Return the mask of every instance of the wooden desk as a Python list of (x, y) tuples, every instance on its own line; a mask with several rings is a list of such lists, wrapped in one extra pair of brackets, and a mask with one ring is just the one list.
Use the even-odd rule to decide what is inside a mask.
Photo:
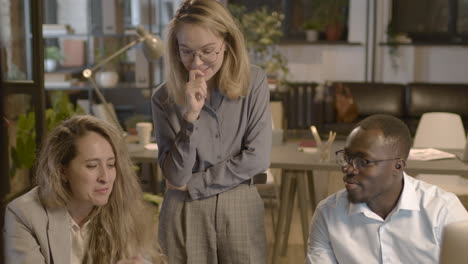
[(134, 143), (127, 143), (128, 150), (131, 158), (133, 162), (138, 163), (149, 164), (151, 169), (150, 176), (150, 186), (151, 192), (158, 194), (162, 191), (162, 186), (160, 186), (160, 181), (162, 178), (162, 173), (157, 162), (158, 152), (155, 150), (149, 150), (144, 148), (144, 146)]
[[(344, 142), (335, 142), (330, 161), (324, 162), (319, 162), (319, 155), (315, 153), (304, 153), (297, 150), (298, 143), (288, 143), (281, 145), (272, 146), (271, 163), (270, 167), (283, 169), (282, 189), (278, 219), (277, 229), (275, 233), (275, 243), (273, 253), (273, 263), (277, 263), (281, 245), (281, 237), (287, 242), (294, 203), (294, 198), (297, 191), (303, 235), (304, 247), (305, 253), (307, 250), (307, 243), (309, 232), (309, 225), (308, 208), (315, 209), (315, 198), (313, 174), (313, 170), (332, 171), (340, 171), (341, 169), (335, 162), (334, 151), (342, 149)], [(435, 174), (450, 174), (461, 175), (468, 178), (468, 164), (464, 163), (457, 158), (455, 159), (450, 159), (431, 161), (408, 161), (405, 171), (410, 175), (415, 175), (424, 173)], [(157, 159), (157, 151), (148, 150), (137, 144), (128, 144), (130, 155), (133, 161), (138, 162), (156, 163)], [(458, 154), (457, 151), (448, 151)], [(285, 252), (286, 247), (283, 247), (283, 252)], [(307, 187), (308, 185), (309, 193), (307, 193)]]
[(155, 163), (157, 162), (158, 152), (157, 150), (151, 150), (145, 149), (142, 145), (134, 143), (128, 143), (127, 145), (130, 156), (132, 160), (132, 161), (136, 162), (147, 163)]
[[(285, 254), (289, 233), (294, 203), (294, 198), (297, 190), (301, 222), (303, 232), (304, 250), (307, 253), (307, 243), (309, 232), (309, 225), (308, 208), (315, 209), (315, 202), (314, 181), (312, 171), (316, 170), (329, 171), (340, 171), (341, 169), (335, 162), (334, 151), (342, 149), (344, 142), (335, 142), (331, 157), (331, 160), (326, 162), (320, 162), (318, 153), (306, 153), (297, 151), (298, 143), (288, 143), (281, 145), (273, 146), (271, 156), (271, 163), (270, 167), (283, 169), (282, 186), (282, 191), (278, 219), (277, 229), (275, 233), (275, 242), (273, 252), (273, 263), (277, 263), (280, 253), (282, 237), (283, 239), (282, 255)], [(457, 158), (453, 159), (449, 159), (432, 161), (408, 161), (405, 171), (410, 175), (415, 175), (423, 173), (436, 174), (452, 174), (461, 175), (468, 178), (468, 164), (464, 163)], [(447, 150), (453, 153), (460, 154), (455, 151)], [(309, 193), (307, 195), (307, 187), (308, 185)], [(309, 203), (306, 201), (309, 195)]]

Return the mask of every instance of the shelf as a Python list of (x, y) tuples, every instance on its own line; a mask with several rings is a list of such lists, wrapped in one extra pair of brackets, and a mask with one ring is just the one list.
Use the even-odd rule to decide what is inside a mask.
[(91, 89), (91, 87), (76, 86), (64, 87), (49, 87), (45, 85), (44, 87), (46, 91), (65, 91), (63, 90), (70, 91), (81, 91)]
[[(44, 35), (43, 33), (43, 37), (44, 39), (63, 38), (86, 38), (91, 37), (108, 38), (106, 37), (113, 38), (123, 38), (128, 37), (137, 36), (136, 32), (132, 33), (128, 33), (114, 34), (50, 34)], [(158, 35), (159, 33), (152, 32), (152, 34), (154, 34)]]
[(379, 45), (382, 46), (468, 46), (468, 41), (463, 41), (465, 42), (415, 42), (409, 43), (389, 42), (380, 42)]
[[(135, 83), (120, 83), (115, 86), (116, 87), (108, 88), (99, 87), (100, 90), (104, 90), (123, 89), (129, 89), (127, 88), (136, 89), (146, 89), (150, 87), (137, 87)], [(93, 87), (88, 85), (83, 86), (79, 86), (73, 85), (69, 87), (49, 87), (45, 86), (45, 89), (48, 90), (85, 90), (94, 89)]]
[(83, 66), (79, 67), (60, 67), (57, 69), (53, 71), (49, 72), (44, 72), (45, 74), (48, 73), (69, 73), (74, 74), (81, 73), (84, 69), (88, 68), (86, 66)]
[(279, 45), (316, 45), (329, 46), (327, 45), (336, 46), (340, 45), (349, 46), (362, 46), (363, 44), (359, 42), (336, 41), (332, 41), (320, 40), (313, 42), (308, 41), (304, 40), (282, 40)]
[(87, 38), (88, 36), (88, 34), (43, 34), (43, 38), (45, 39), (58, 38)]

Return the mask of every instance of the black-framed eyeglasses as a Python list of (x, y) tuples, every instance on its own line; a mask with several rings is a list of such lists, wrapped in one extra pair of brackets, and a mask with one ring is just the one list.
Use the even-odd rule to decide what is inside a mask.
[(397, 158), (378, 160), (368, 160), (363, 158), (357, 157), (349, 157), (345, 152), (345, 150), (340, 150), (335, 152), (336, 156), (336, 160), (337, 164), (343, 167), (350, 165), (355, 169), (360, 169), (365, 168), (373, 164), (377, 164), (380, 162), (398, 160), (402, 158)]
[(224, 41), (223, 41), (218, 51), (214, 49), (200, 50), (202, 51), (197, 52), (186, 50), (179, 48), (179, 56), (180, 60), (184, 63), (192, 63), (195, 58), (195, 56), (198, 56), (203, 62), (208, 63), (213, 63), (217, 60), (218, 56), (221, 51), (224, 44)]

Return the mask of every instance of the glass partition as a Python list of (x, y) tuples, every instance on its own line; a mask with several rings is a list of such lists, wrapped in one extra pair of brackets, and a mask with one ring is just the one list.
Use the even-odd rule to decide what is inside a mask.
[(3, 56), (1, 61), (2, 67), (2, 76), (5, 81), (19, 81), (32, 80), (33, 73), (32, 60), (32, 37), (30, 16), (28, 15), (30, 11), (30, 1), (12, 1), (0, 0), (0, 24), (2, 28), (0, 40), (1, 41), (0, 50)]

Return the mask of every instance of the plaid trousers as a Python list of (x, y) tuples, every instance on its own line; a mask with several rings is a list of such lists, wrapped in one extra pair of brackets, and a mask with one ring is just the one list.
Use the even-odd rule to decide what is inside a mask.
[(169, 264), (185, 263), (194, 264), (232, 264), (236, 263), (243, 264), (258, 264), (267, 263), (268, 257), (264, 224), (264, 204), (254, 185), (241, 184), (233, 189), (208, 198), (197, 200), (191, 200), (187, 192), (168, 190), (165, 196), (160, 215), (159, 228), (159, 238), (162, 249), (167, 256)]

